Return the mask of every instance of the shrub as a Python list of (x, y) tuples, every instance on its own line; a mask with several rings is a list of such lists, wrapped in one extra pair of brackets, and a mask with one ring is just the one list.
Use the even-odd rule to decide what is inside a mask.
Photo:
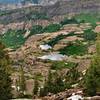
[(60, 24), (51, 24), (47, 26), (43, 29), (43, 32), (55, 32), (60, 30), (61, 26)]
[(98, 39), (96, 43), (96, 52), (95, 56), (94, 56), (92, 61), (91, 64), (90, 68), (88, 69), (86, 74), (85, 77), (84, 82), (84, 86), (85, 88), (84, 89), (86, 94), (91, 96), (96, 95), (96, 92), (100, 92), (100, 83), (99, 85), (100, 81), (100, 34), (97, 39)]
[(71, 69), (67, 72), (66, 76), (66, 80), (67, 84), (69, 83), (71, 85), (77, 83), (80, 76), (81, 75), (77, 68), (78, 63), (77, 65), (76, 63), (76, 65), (70, 68), (68, 69)]
[(96, 39), (97, 34), (90, 29), (86, 30), (85, 29), (83, 36), (85, 40), (92, 41)]
[(25, 40), (25, 38), (23, 36), (24, 31), (22, 30), (8, 30), (5, 34), (0, 37), (0, 40), (4, 43), (6, 47), (9, 47), (15, 49), (19, 47), (23, 44), (24, 44)]
[(31, 30), (31, 34), (30, 35), (38, 34), (42, 33), (43, 29), (44, 28), (40, 25), (34, 25)]
[(11, 94), (12, 88), (11, 89), (12, 82), (10, 77), (11, 75), (10, 71), (11, 73), (10, 63), (11, 65), (10, 59), (7, 52), (3, 49), (5, 49), (5, 47), (0, 41), (0, 100), (10, 100), (12, 97), (12, 92)]
[(67, 46), (62, 49), (59, 50), (61, 54), (68, 55), (68, 56), (73, 55), (85, 55), (83, 54), (87, 53), (87, 45), (82, 44), (81, 42), (76, 42), (78, 43), (74, 43)]
[[(48, 93), (57, 93), (62, 91), (66, 89), (65, 83), (63, 82), (62, 78), (58, 76), (56, 72), (55, 74), (50, 72), (49, 73), (47, 82), (45, 83), (44, 88), (41, 89), (40, 91), (40, 96), (44, 96), (47, 95)], [(53, 75), (54, 74), (54, 75)]]
[(59, 61), (61, 62), (55, 61), (57, 62), (53, 62), (52, 66), (51, 64), (51, 69), (56, 70), (60, 70), (64, 68), (71, 68), (75, 66), (77, 64), (73, 62), (69, 62)]
[(78, 24), (78, 22), (75, 18), (69, 19), (65, 18), (64, 20), (60, 22), (61, 25), (70, 24)]
[(48, 45), (53, 46), (56, 44), (62, 39), (66, 37), (66, 35), (61, 35), (63, 34), (59, 35), (52, 39), (48, 42), (47, 43)]

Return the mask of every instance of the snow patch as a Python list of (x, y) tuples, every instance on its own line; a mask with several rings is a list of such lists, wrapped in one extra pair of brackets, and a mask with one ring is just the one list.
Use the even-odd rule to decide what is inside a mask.
[(52, 48), (50, 45), (46, 44), (44, 45), (40, 45), (39, 47), (43, 50), (53, 49)]
[(64, 60), (65, 56), (61, 54), (53, 53), (52, 54), (41, 56), (43, 57), (37, 57), (43, 60), (49, 60), (56, 61), (60, 61)]

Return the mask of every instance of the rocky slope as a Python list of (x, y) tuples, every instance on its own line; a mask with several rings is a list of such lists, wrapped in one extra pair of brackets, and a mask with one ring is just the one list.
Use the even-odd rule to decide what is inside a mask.
[(47, 11), (46, 12), (50, 15), (52, 16), (59, 15), (67, 14), (72, 13), (88, 13), (93, 12), (91, 13), (95, 12), (99, 13), (100, 9), (100, 0), (63, 0), (56, 2), (55, 5), (50, 6), (52, 7), (48, 6), (46, 8)]
[[(29, 16), (29, 15), (33, 13), (31, 12), (37, 12), (46, 13), (47, 15), (52, 17), (55, 16), (62, 15), (71, 14), (75, 13), (73, 14), (82, 13), (99, 13), (100, 11), (100, 0), (59, 0), (61, 1), (53, 0), (40, 0), (39, 2), (41, 5), (42, 6), (38, 5), (33, 6), (31, 5), (32, 6), (23, 7), (19, 9), (8, 11), (6, 12), (8, 13), (4, 13), (3, 11), (3, 15), (1, 12), (0, 21), (1, 22), (5, 22), (5, 20), (9, 22), (15, 22), (17, 19), (17, 23), (19, 21), (26, 20), (25, 17), (25, 16)], [(52, 5), (49, 4), (54, 4)], [(46, 6), (43, 6), (44, 5)]]

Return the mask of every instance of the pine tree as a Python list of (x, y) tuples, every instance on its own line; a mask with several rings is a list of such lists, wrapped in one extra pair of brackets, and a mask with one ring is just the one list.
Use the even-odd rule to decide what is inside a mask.
[(49, 69), (48, 78), (49, 79), (45, 80), (45, 82), (44, 87), (40, 89), (40, 96), (44, 96), (48, 94), (48, 93), (52, 91), (52, 74), (50, 70)]
[(7, 53), (4, 49), (5, 49), (4, 45), (0, 42), (0, 100), (8, 100), (12, 98), (11, 90), (12, 90), (11, 85), (10, 72), (9, 74), (10, 70), (10, 61), (9, 57)]
[(36, 95), (38, 94), (39, 87), (39, 83), (37, 79), (34, 80), (34, 85), (33, 94)]
[(91, 65), (89, 69), (87, 71), (85, 79), (85, 90), (86, 94), (91, 95), (96, 95), (96, 91), (97, 93), (99, 91), (100, 93), (100, 83), (99, 85), (100, 81), (100, 37), (99, 33), (97, 38), (96, 45), (96, 52), (95, 57), (94, 55), (92, 62), (91, 60)]
[(75, 83), (79, 81), (78, 80), (81, 74), (78, 70), (77, 68), (78, 64), (77, 63), (74, 67), (70, 68), (68, 72), (67, 71), (66, 79), (67, 83), (71, 84), (70, 85)]
[(62, 91), (66, 89), (64, 88), (66, 88), (64, 83), (61, 77), (55, 72), (56, 73), (51, 73), (51, 71), (49, 71), (48, 78), (48, 79), (45, 83), (44, 88), (41, 89), (40, 94), (42, 96), (44, 96), (48, 94), (49, 93), (57, 93)]

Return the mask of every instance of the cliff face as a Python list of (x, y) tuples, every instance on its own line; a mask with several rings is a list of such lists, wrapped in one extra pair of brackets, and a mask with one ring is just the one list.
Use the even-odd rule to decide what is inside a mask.
[(45, 8), (47, 13), (49, 14), (47, 15), (56, 16), (54, 15), (59, 15), (71, 13), (81, 13), (85, 12), (83, 13), (92, 12), (100, 12), (100, 0), (59, 0), (59, 1), (54, 4), (55, 5), (50, 6), (46, 6), (46, 8)]

